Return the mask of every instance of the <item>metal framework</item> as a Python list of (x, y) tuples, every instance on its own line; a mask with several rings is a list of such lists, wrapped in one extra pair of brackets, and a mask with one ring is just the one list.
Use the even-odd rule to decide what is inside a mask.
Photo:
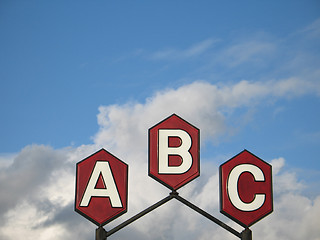
[(221, 221), (215, 217), (193, 204), (179, 195), (177, 191), (172, 191), (168, 196), (144, 210), (125, 221), (107, 232), (102, 226), (96, 229), (96, 240), (106, 240), (110, 236), (143, 216), (152, 211), (171, 200), (175, 198), (177, 200), (184, 204), (205, 217), (231, 233), (242, 240), (252, 240), (252, 232), (249, 228), (245, 228), (241, 233)]

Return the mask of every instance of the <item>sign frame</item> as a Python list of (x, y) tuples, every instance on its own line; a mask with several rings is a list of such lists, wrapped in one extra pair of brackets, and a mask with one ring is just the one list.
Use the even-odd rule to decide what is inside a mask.
[[(174, 191), (182, 187), (191, 181), (200, 176), (200, 129), (191, 124), (176, 114), (173, 114), (151, 127), (148, 131), (148, 175), (154, 179), (168, 188)], [(182, 130), (186, 132), (190, 135), (187, 129), (188, 128), (192, 129), (197, 135), (194, 140), (195, 141), (189, 149), (190, 155), (194, 154), (192, 161), (192, 165), (189, 170), (182, 174), (163, 174), (155, 173), (154, 168), (156, 164), (151, 161), (156, 161), (159, 165), (158, 158), (158, 150), (159, 144), (158, 133), (153, 132), (160, 129), (171, 130)], [(181, 181), (175, 185), (168, 183), (168, 179), (173, 178), (173, 175), (187, 176)], [(176, 125), (177, 123), (174, 121), (179, 121), (179, 124), (186, 126), (182, 128), (177, 128)], [(160, 127), (164, 124), (167, 124), (171, 126), (164, 128)], [(190, 174), (189, 173), (191, 169), (194, 173)]]
[[(75, 191), (75, 195), (74, 210), (81, 215), (96, 225), (101, 227), (112, 221), (122, 215), (126, 213), (128, 209), (128, 177), (129, 179), (128, 172), (128, 164), (127, 164), (103, 148), (85, 158), (77, 163), (76, 164), (76, 172)], [(123, 183), (125, 189), (120, 192), (123, 192), (119, 195), (120, 199), (123, 206), (118, 208), (119, 210), (111, 216), (105, 220), (100, 222), (95, 219), (89, 216), (88, 213), (81, 211), (80, 206), (79, 206), (85, 193), (86, 189), (84, 191), (81, 196), (81, 200), (78, 195), (79, 179), (81, 178), (79, 175), (79, 166), (86, 161), (90, 160), (90, 159), (95, 157), (100, 160), (91, 160), (95, 162), (94, 166), (91, 170), (90, 176), (87, 182), (87, 187), (97, 162), (104, 162), (102, 161), (109, 162), (111, 158), (113, 162), (116, 161), (119, 163), (112, 163), (115, 164), (122, 164), (124, 169), (124, 177), (125, 179)], [(119, 185), (115, 179), (116, 174), (110, 170), (118, 192)], [(96, 157), (98, 154), (103, 155), (102, 157)], [(99, 180), (101, 176), (99, 176), (97, 184)], [(104, 157), (105, 159), (99, 159)], [(106, 159), (108, 157), (110, 159)], [(111, 165), (110, 169), (112, 169)], [(89, 202), (88, 208), (90, 204)], [(110, 197), (109, 200), (110, 202)]]
[[(228, 160), (219, 166), (219, 173), (220, 211), (223, 214), (239, 224), (244, 227), (247, 228), (254, 224), (273, 212), (273, 188), (272, 169), (272, 165), (263, 160), (252, 153), (245, 149), (243, 151)], [(232, 165), (232, 162), (235, 161), (244, 155), (246, 154), (256, 161), (260, 161), (260, 164), (265, 165), (265, 169), (269, 168), (270, 172), (266, 174), (268, 174), (269, 179), (265, 178), (265, 181), (255, 181), (253, 174), (252, 176), (255, 183), (261, 182), (265, 182), (265, 188), (271, 192), (261, 192), (254, 194), (254, 199), (260, 193), (265, 193), (265, 199), (262, 205), (258, 208), (254, 210), (246, 210), (238, 209), (232, 202), (228, 193), (228, 187), (227, 182), (230, 176), (230, 170), (228, 173), (225, 180), (223, 176), (223, 167), (227, 165)], [(239, 215), (241, 214), (246, 215), (247, 218), (250, 214), (253, 215), (256, 213), (258, 217), (250, 217), (254, 219), (254, 220), (249, 221), (241, 219), (243, 216)], [(232, 169), (235, 169), (236, 167), (246, 163), (244, 161), (239, 164), (235, 164)], [(261, 170), (265, 177), (266, 173), (262, 169), (256, 166)], [(243, 171), (239, 176), (240, 179), (241, 174), (249, 172), (251, 174), (249, 171)], [(231, 213), (230, 207), (235, 212)], [(225, 210), (224, 205), (228, 205)], [(239, 185), (237, 181), (238, 186), (237, 187), (239, 190)], [(237, 196), (241, 199), (240, 195)], [(264, 208), (266, 210), (263, 212)], [(260, 211), (260, 216), (258, 215)]]

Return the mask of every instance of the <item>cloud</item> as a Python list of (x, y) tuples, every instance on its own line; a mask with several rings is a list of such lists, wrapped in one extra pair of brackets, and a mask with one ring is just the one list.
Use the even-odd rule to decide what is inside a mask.
[(300, 33), (302, 34), (306, 34), (310, 37), (315, 39), (319, 39), (320, 35), (320, 18), (317, 19), (300, 31), (299, 30), (299, 35)]
[(4, 193), (0, 199), (0, 213), (2, 214), (13, 207), (15, 207), (21, 198), (26, 199), (32, 198), (34, 196), (34, 192), (41, 184), (45, 184), (50, 180), (50, 176), (61, 163), (62, 155), (59, 151), (55, 151), (49, 147), (33, 145), (35, 146), (28, 146), (21, 151), (20, 154), (15, 157), (13, 162), (8, 166), (1, 168), (0, 173), (0, 187)]
[(207, 39), (203, 41), (202, 41), (187, 48), (182, 50), (172, 48), (168, 49), (161, 50), (151, 54), (151, 59), (156, 60), (167, 60), (184, 59), (188, 59), (199, 55), (202, 54), (212, 47), (212, 45), (218, 40), (211, 39)]
[[(276, 42), (259, 38), (243, 41), (237, 41), (218, 52), (213, 48), (217, 40), (210, 38), (183, 49), (174, 48), (157, 51), (148, 56), (154, 60), (183, 60), (202, 56), (211, 50), (210, 58), (214, 55), (214, 64), (221, 62), (233, 69), (273, 60), (275, 56), (285, 55), (290, 61), (283, 61), (286, 57), (280, 57), (281, 64), (276, 64), (277, 69), (289, 69), (290, 74), (281, 74), (289, 77), (259, 81), (244, 80), (234, 83), (224, 83), (214, 84), (204, 81), (197, 81), (172, 89), (164, 89), (153, 94), (143, 102), (131, 102), (121, 105), (100, 106), (98, 117), (99, 131), (93, 136), (91, 145), (54, 149), (49, 146), (37, 145), (26, 146), (18, 154), (0, 155), (0, 239), (12, 239), (20, 236), (27, 240), (35, 239), (44, 240), (93, 239), (95, 226), (73, 211), (75, 178), (75, 163), (83, 159), (103, 147), (129, 164), (129, 212), (108, 225), (109, 229), (168, 195), (168, 190), (147, 175), (148, 129), (171, 114), (176, 113), (201, 129), (201, 141), (202, 145), (211, 141), (219, 143), (224, 136), (236, 134), (235, 129), (243, 127), (243, 122), (237, 121), (235, 126), (228, 123), (233, 117), (240, 119), (249, 115), (251, 109), (267, 101), (273, 102), (285, 98), (293, 98), (305, 95), (320, 95), (319, 70), (310, 63), (313, 58), (296, 53), (295, 46), (290, 46), (290, 54), (286, 55)], [(304, 239), (319, 240), (320, 195), (305, 195), (305, 185), (297, 176), (297, 171), (287, 169), (286, 159), (280, 157), (270, 161), (273, 167), (275, 204), (273, 213), (252, 227), (254, 239), (268, 240), (279, 239)], [(173, 200), (112, 236), (111, 239), (150, 239), (151, 234), (156, 239), (235, 239), (232, 235), (175, 200)], [(219, 213), (218, 161), (213, 157), (201, 161), (201, 176), (181, 189), (179, 194), (205, 210), (213, 214), (240, 231), (243, 229)], [(307, 34), (309, 38), (319, 39), (319, 19), (298, 34)], [(140, 50), (131, 55), (138, 56), (147, 56), (146, 50)], [(317, 139), (319, 134), (313, 133), (313, 139)], [(280, 55), (275, 53), (280, 50)]]
[[(305, 94), (314, 93), (314, 89), (302, 80), (295, 78), (291, 78), (276, 81), (258, 82), (241, 81), (240, 83), (219, 86), (200, 81), (189, 84), (176, 89), (168, 89), (156, 93), (144, 103), (130, 103), (123, 105), (101, 106), (98, 118), (101, 129), (94, 139), (95, 144), (109, 146), (129, 161), (129, 165), (133, 167), (138, 164), (140, 169), (134, 169), (134, 172), (140, 172), (140, 176), (147, 171), (146, 161), (147, 157), (147, 129), (174, 112), (178, 114), (200, 128), (203, 142), (214, 139), (218, 140), (221, 135), (227, 134), (230, 129), (226, 120), (233, 115), (223, 114), (226, 108), (232, 111), (238, 108), (248, 109), (259, 104), (267, 99), (288, 98), (296, 97)], [(220, 231), (210, 222), (206, 222), (185, 206), (181, 206), (171, 203), (161, 209), (161, 214), (152, 215), (136, 227), (147, 239), (152, 233), (160, 239), (170, 236), (176, 236), (178, 232), (183, 232), (190, 237), (194, 236), (199, 239), (211, 239), (215, 231)], [(317, 200), (313, 200), (303, 196), (302, 191), (304, 187), (302, 183), (298, 181), (295, 172), (282, 171), (285, 165), (285, 161), (282, 157), (273, 161), (275, 172), (274, 188), (276, 201), (275, 208), (284, 209), (283, 203), (290, 197), (298, 204), (303, 200), (309, 210), (306, 214), (311, 216), (313, 211), (317, 206)], [(213, 166), (206, 166), (204, 171), (211, 171), (203, 182), (191, 183), (182, 190), (183, 194), (204, 209), (212, 212), (219, 208), (218, 201), (218, 173)], [(133, 202), (145, 203), (145, 207), (166, 195), (161, 188), (151, 183), (149, 188), (147, 183), (150, 182), (146, 176), (131, 180), (140, 196), (135, 196), (135, 191), (131, 192)], [(281, 229), (276, 225), (277, 219), (273, 219), (272, 224), (277, 230), (270, 233), (265, 239), (272, 239), (276, 236), (282, 234), (287, 239), (299, 239), (288, 235), (284, 235), (285, 224)], [(289, 226), (296, 224), (289, 214), (278, 217)], [(303, 231), (304, 226), (300, 226), (301, 235), (310, 239), (316, 239), (314, 235)], [(230, 233), (221, 232), (215, 239), (223, 239), (230, 238)], [(257, 227), (256, 234), (260, 236), (266, 226), (262, 223), (261, 228)], [(304, 217), (304, 211), (296, 213), (296, 219)], [(192, 229), (197, 229), (198, 234), (201, 228), (203, 233), (196, 237)], [(181, 218), (168, 217), (172, 211)], [(142, 205), (136, 204), (135, 209), (143, 209)], [(144, 182), (143, 188), (139, 189), (139, 182)], [(298, 207), (292, 204), (289, 209), (293, 210)], [(126, 155), (120, 149), (126, 149)], [(181, 236), (174, 239), (185, 239)], [(225, 220), (232, 225), (231, 220)], [(149, 192), (147, 196), (142, 193)], [(166, 222), (165, 226), (160, 224)]]
[(257, 64), (257, 63), (265, 61), (265, 57), (270, 57), (276, 49), (276, 45), (272, 42), (257, 40), (246, 41), (237, 43), (224, 50), (221, 55), (220, 59), (228, 65), (234, 67), (246, 63), (253, 63)]
[[(36, 235), (38, 240), (61, 239), (91, 239), (94, 234), (94, 226), (85, 219), (73, 211), (75, 168), (75, 163), (81, 160), (103, 147), (129, 164), (129, 212), (108, 225), (107, 230), (168, 195), (169, 191), (163, 186), (147, 176), (148, 169), (147, 162), (147, 129), (174, 112), (201, 129), (202, 142), (219, 141), (220, 137), (229, 133), (228, 119), (232, 117), (232, 111), (238, 108), (249, 109), (268, 99), (299, 96), (302, 94), (313, 93), (313, 89), (304, 84), (298, 79), (285, 79), (280, 81), (258, 82), (242, 81), (234, 84), (222, 85), (214, 85), (207, 82), (199, 81), (173, 89), (168, 89), (157, 92), (143, 103), (132, 102), (122, 105), (101, 106), (97, 117), (100, 129), (93, 138), (93, 144), (55, 150), (48, 146), (36, 145), (27, 146), (8, 163), (0, 166), (0, 187), (2, 193), (0, 197), (0, 238), (9, 240), (18, 234), (26, 239), (34, 239)], [(274, 170), (274, 186), (275, 212), (252, 227), (254, 235), (263, 240), (269, 240), (277, 238), (294, 240), (299, 239), (319, 239), (319, 212), (320, 196), (310, 197), (302, 195), (304, 184), (297, 179), (295, 172), (286, 170), (284, 157), (270, 161)], [(151, 234), (156, 239), (172, 238), (177, 239), (233, 239), (233, 236), (175, 200), (173, 200), (111, 237), (115, 239), (136, 236), (140, 239), (150, 239)], [(219, 213), (218, 165), (214, 158), (202, 162), (201, 177), (185, 186), (179, 191), (182, 196), (241, 231), (240, 227)], [(295, 228), (295, 232), (286, 230)]]
[(99, 106), (98, 122), (100, 126), (99, 132), (95, 135), (94, 140), (95, 144), (102, 146), (118, 147), (126, 150), (130, 152), (145, 150), (146, 139), (147, 129), (156, 124), (159, 119), (163, 119), (173, 113), (180, 115), (184, 118), (188, 119), (202, 130), (201, 135), (203, 140), (215, 140), (220, 136), (229, 131), (230, 126), (226, 126), (226, 117), (230, 117), (225, 114), (227, 108), (231, 113), (237, 108), (254, 106), (266, 99), (291, 98), (316, 91), (312, 84), (300, 79), (295, 78), (291, 78), (275, 81), (257, 82), (241, 81), (235, 84), (217, 86), (200, 80), (176, 89), (167, 89), (156, 93), (151, 97), (147, 99), (145, 103), (136, 103), (132, 102), (121, 106), (119, 105)]
[(319, 218), (317, 217), (320, 212), (320, 196), (313, 198), (309, 198), (301, 193), (303, 188), (304, 188), (303, 183), (298, 181), (295, 172), (285, 170), (285, 160), (282, 158), (271, 160), (273, 168), (274, 188), (274, 212), (269, 216), (263, 220), (265, 224), (263, 227), (258, 225), (252, 227), (253, 237), (258, 236), (264, 236), (265, 239), (277, 239), (275, 238), (284, 239), (307, 239), (320, 240), (320, 229), (315, 226), (319, 226), (320, 222)]

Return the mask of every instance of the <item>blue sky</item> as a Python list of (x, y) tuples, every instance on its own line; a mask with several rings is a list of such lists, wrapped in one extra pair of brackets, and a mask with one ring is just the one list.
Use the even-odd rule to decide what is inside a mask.
[[(0, 79), (1, 83), (0, 108), (1, 113), (0, 136), (0, 148), (1, 172), (12, 170), (12, 174), (17, 174), (13, 169), (14, 163), (28, 159), (42, 159), (41, 154), (61, 164), (58, 155), (67, 156), (70, 170), (67, 179), (72, 178), (74, 164), (102, 147), (113, 150), (116, 156), (137, 158), (147, 151), (146, 135), (148, 128), (175, 112), (201, 129), (202, 138), (201, 155), (204, 162), (217, 166), (245, 148), (282, 169), (279, 179), (292, 179), (291, 184), (304, 185), (300, 190), (279, 181), (280, 186), (301, 196), (306, 195), (311, 206), (316, 206), (319, 190), (313, 191), (318, 187), (320, 176), (319, 156), (320, 152), (320, 68), (320, 3), (315, 1), (183, 1), (15, 1), (1, 0), (0, 5)], [(0, 229), (0, 234), (7, 234), (11, 229), (9, 225)], [(55, 169), (50, 161), (48, 175), (53, 174)], [(9, 208), (16, 212), (19, 206), (18, 202)], [(64, 207), (71, 203), (74, 199), (66, 199)], [(31, 239), (34, 232), (29, 228), (28, 233)], [(34, 177), (41, 173), (34, 171)], [(10, 174), (2, 177), (10, 179)], [(31, 170), (27, 167), (22, 172)], [(135, 161), (122, 159), (126, 162)], [(6, 206), (6, 199), (2, 204)]]
[[(98, 106), (113, 103), (123, 103), (129, 100), (142, 101), (157, 90), (174, 87), (200, 79), (215, 83), (274, 78), (289, 75), (280, 67), (292, 57), (287, 48), (305, 48), (309, 51), (317, 51), (316, 46), (305, 46), (296, 34), (317, 19), (320, 5), (315, 1), (288, 1), (281, 4), (275, 1), (262, 3), (254, 1), (243, 2), (232, 1), (227, 4), (205, 1), (199, 3), (169, 2), (154, 3), (146, 1), (139, 3), (125, 2), (117, 3), (110, 1), (93, 3), (84, 1), (77, 4), (69, 1), (60, 4), (46, 1), (2, 1), (1, 6), (1, 76), (2, 87), (1, 102), (2, 121), (1, 128), (1, 152), (15, 152), (24, 146), (31, 143), (50, 144), (56, 147), (63, 147), (73, 142), (77, 145), (90, 142), (90, 137), (97, 131), (96, 116)], [(260, 59), (261, 64), (253, 67), (249, 64), (233, 67), (218, 61), (212, 62), (212, 58), (228, 46), (251, 38), (279, 43), (281, 48), (279, 54), (274, 53), (267, 59)], [(157, 52), (174, 49), (182, 51), (204, 41), (212, 41), (212, 47), (201, 56), (185, 59), (181, 56), (155, 59), (151, 56)]]

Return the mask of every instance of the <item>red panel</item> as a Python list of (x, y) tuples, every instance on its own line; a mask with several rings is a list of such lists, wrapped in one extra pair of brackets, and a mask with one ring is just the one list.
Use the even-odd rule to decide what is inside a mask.
[[(231, 159), (220, 166), (220, 211), (227, 216), (244, 226), (250, 226), (273, 211), (272, 176), (272, 167), (268, 164), (245, 149), (244, 151)], [(256, 181), (250, 172), (244, 172), (239, 176), (238, 183), (238, 188), (239, 198), (245, 203), (249, 203), (253, 201), (256, 194), (265, 194), (265, 201), (261, 207), (252, 211), (243, 211), (234, 206), (228, 194), (228, 178), (232, 169), (241, 164), (252, 164), (262, 170), (265, 180), (266, 181)]]
[[(200, 146), (199, 135), (199, 129), (195, 127), (178, 116), (174, 114), (169, 117), (156, 125), (149, 129), (149, 176), (150, 176), (172, 190), (176, 190), (194, 179), (200, 175), (200, 163), (199, 150)], [(188, 171), (182, 174), (159, 174), (158, 149), (158, 133), (159, 129), (178, 129), (186, 131), (192, 139), (192, 143), (191, 147), (189, 151), (192, 157), (192, 165)], [(173, 156), (169, 156), (169, 166), (176, 166), (181, 164), (181, 158), (178, 156), (171, 155)], [(181, 139), (174, 137), (170, 137), (168, 145), (171, 147), (177, 147), (181, 145)]]
[[(75, 210), (76, 211), (91, 221), (101, 227), (127, 211), (127, 202), (128, 180), (128, 166), (123, 162), (102, 148), (101, 150), (97, 152), (85, 159), (77, 163), (76, 185), (76, 189)], [(110, 201), (108, 197), (92, 197), (88, 206), (86, 207), (81, 207), (80, 204), (85, 191), (89, 180), (95, 165), (97, 161), (105, 161), (109, 162), (109, 165), (112, 172), (114, 181), (116, 185), (122, 204), (121, 208), (116, 207), (112, 207)], [(95, 188), (104, 188), (104, 184), (100, 176), (98, 181)]]

